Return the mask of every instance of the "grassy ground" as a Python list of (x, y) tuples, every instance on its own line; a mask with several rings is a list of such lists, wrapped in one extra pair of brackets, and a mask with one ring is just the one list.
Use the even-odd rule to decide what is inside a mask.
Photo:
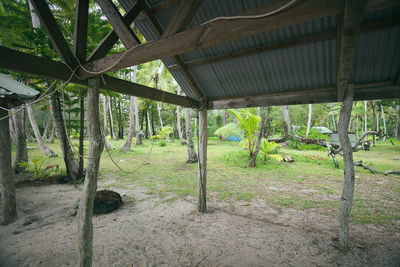
[[(247, 167), (248, 161), (246, 151), (240, 151), (238, 146), (229, 142), (209, 139), (208, 154), (208, 197), (218, 201), (232, 202), (242, 200), (250, 203), (254, 199), (262, 199), (267, 204), (282, 212), (285, 207), (303, 210), (307, 209), (336, 219), (338, 212), (343, 181), (343, 170), (334, 168), (331, 158), (324, 151), (302, 151), (285, 148), (281, 150), (281, 154), (291, 156), (296, 162), (289, 163), (270, 161), (265, 164), (260, 160), (254, 170)], [(117, 150), (111, 152), (113, 158), (124, 171), (119, 170), (112, 162), (107, 152), (103, 152), (99, 179), (107, 181), (105, 188), (125, 188), (133, 186), (144, 188), (148, 194), (163, 198), (167, 201), (172, 201), (178, 197), (195, 196), (197, 191), (197, 164), (186, 164), (186, 146), (180, 145), (178, 141), (170, 142), (165, 146), (159, 146), (160, 141), (155, 141), (153, 147), (151, 141), (145, 140), (142, 146), (133, 146), (132, 152), (124, 153)], [(390, 230), (400, 229), (400, 176), (386, 176), (379, 174), (372, 174), (357, 166), (356, 173), (356, 183), (352, 214), (352, 222), (358, 224), (372, 224), (385, 227)], [(394, 147), (389, 141), (382, 143), (377, 143), (376, 147), (371, 147), (371, 151), (359, 151), (354, 154), (355, 160), (360, 160), (380, 171), (400, 169), (400, 141)], [(59, 164), (61, 169), (63, 165), (62, 156), (57, 158), (47, 159), (46, 164)], [(37, 157), (40, 153), (40, 149), (31, 149), (28, 157)], [(48, 144), (57, 153), (61, 155), (59, 144)], [(115, 141), (109, 141), (118, 149), (122, 144), (123, 140)], [(142, 164), (152, 149), (148, 162)], [(28, 146), (37, 146), (35, 143)], [(339, 158), (340, 163), (342, 168), (342, 162)], [(77, 140), (72, 141), (77, 144)]]

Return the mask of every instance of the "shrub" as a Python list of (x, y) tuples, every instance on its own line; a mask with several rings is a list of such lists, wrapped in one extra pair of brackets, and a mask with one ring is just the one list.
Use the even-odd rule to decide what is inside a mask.
[[(294, 140), (290, 140), (289, 143), (289, 147), (296, 149), (303, 150), (316, 150), (325, 151), (326, 149), (327, 148), (316, 145), (312, 144), (307, 144)], [(315, 129), (311, 127), (309, 134), (307, 138), (314, 139), (322, 139), (328, 141), (329, 141), (329, 135), (325, 135), (319, 132)], [(296, 133), (298, 135), (302, 137), (306, 137), (306, 127), (302, 126)]]
[(162, 147), (166, 146), (167, 145), (166, 141), (162, 140), (161, 142), (160, 140), (159, 146)]

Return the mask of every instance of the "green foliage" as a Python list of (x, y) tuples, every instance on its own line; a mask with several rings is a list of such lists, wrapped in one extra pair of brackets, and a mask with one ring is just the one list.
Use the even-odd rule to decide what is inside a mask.
[(263, 157), (264, 162), (266, 163), (268, 157), (269, 158), (274, 159), (277, 161), (283, 161), (283, 159), (282, 155), (278, 154), (279, 151), (281, 147), (282, 146), (274, 142), (268, 142), (264, 137), (261, 141), (260, 147), (260, 151), (259, 152)]
[(160, 147), (163, 147), (167, 145), (166, 141), (162, 140), (161, 140), (159, 144)]
[[(315, 150), (324, 151), (327, 149), (325, 148), (317, 145), (311, 144), (306, 144), (299, 142), (295, 140), (290, 140), (289, 145), (289, 147), (296, 149), (305, 150)], [(307, 138), (314, 139), (322, 139), (328, 141), (329, 141), (329, 135), (327, 135), (320, 133), (315, 129), (314, 128), (310, 128), (310, 130), (309, 134)], [(306, 127), (302, 127), (296, 132), (298, 136), (305, 137), (306, 137)]]
[(216, 130), (214, 134), (218, 136), (228, 137), (229, 136), (242, 136), (243, 132), (240, 126), (236, 123), (229, 123), (224, 126)]
[(34, 178), (36, 179), (40, 179), (44, 177), (48, 174), (46, 170), (44, 170), (44, 166), (47, 159), (47, 158), (41, 155), (37, 155), (39, 156), (33, 157), (29, 160), (31, 162), (20, 162), (18, 166), (23, 167), (27, 169), (27, 171), (32, 173)]
[(165, 139), (169, 140), (170, 136), (173, 132), (173, 128), (170, 126), (164, 126), (161, 130), (159, 136), (160, 139), (165, 140)]

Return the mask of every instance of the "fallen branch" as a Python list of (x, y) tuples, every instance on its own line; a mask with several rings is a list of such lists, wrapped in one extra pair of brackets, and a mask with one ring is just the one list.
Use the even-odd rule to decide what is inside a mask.
[(400, 169), (398, 170), (386, 171), (383, 173), (384, 175), (395, 174), (400, 175)]
[(360, 160), (361, 161), (355, 162), (354, 163), (355, 166), (359, 166), (373, 173), (382, 173), (378, 171), (369, 166), (368, 166), (365, 164)]

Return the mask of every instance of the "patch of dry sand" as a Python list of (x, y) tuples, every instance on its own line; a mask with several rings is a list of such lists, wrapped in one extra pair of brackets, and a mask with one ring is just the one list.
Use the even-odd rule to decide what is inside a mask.
[[(387, 232), (373, 226), (351, 226), (351, 250), (345, 254), (336, 249), (336, 220), (310, 212), (288, 209), (278, 212), (261, 201), (253, 201), (250, 205), (245, 202), (230, 204), (210, 201), (209, 205), (211, 212), (207, 214), (197, 214), (194, 200), (190, 199), (168, 202), (149, 196), (137, 189), (114, 190), (125, 196), (125, 204), (118, 210), (110, 214), (94, 216), (93, 220), (94, 230), (94, 266), (335, 266), (339, 265), (354, 266), (400, 266), (400, 233)], [(80, 196), (80, 190), (68, 185), (50, 185), (38, 187), (25, 187), (17, 189), (18, 221), (8, 226), (0, 226), (0, 266), (75, 266), (77, 262), (76, 224), (73, 215), (77, 201)], [(133, 196), (137, 201), (129, 201)]]

